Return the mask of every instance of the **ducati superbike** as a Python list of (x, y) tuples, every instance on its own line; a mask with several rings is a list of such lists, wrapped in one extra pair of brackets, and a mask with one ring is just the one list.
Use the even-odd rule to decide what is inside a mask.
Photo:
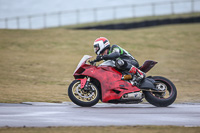
[[(175, 85), (168, 79), (164, 77), (158, 76), (150, 76), (146, 77), (138, 84), (136, 81), (136, 76), (129, 73), (118, 70), (115, 66), (115, 61), (111, 60), (105, 61), (97, 66), (95, 61), (89, 61), (93, 56), (85, 55), (81, 60), (78, 65), (73, 74), (75, 80), (69, 85), (68, 90), (68, 95), (72, 102), (80, 106), (85, 107), (89, 107), (93, 106), (99, 102), (99, 100), (105, 103), (121, 103), (130, 104), (141, 103), (144, 98), (151, 104), (157, 107), (166, 107), (172, 104), (175, 100), (177, 96), (177, 91)], [(142, 66), (137, 68), (146, 73), (158, 62), (150, 60), (146, 60)]]

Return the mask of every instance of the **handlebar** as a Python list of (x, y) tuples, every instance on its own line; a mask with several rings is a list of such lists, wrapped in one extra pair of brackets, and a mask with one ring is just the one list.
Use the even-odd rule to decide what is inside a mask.
[(92, 65), (96, 65), (96, 62), (98, 62), (96, 59), (95, 60), (87, 61)]

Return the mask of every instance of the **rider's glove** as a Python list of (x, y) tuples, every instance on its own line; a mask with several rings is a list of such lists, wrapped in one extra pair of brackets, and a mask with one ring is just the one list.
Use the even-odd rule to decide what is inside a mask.
[(109, 55), (105, 55), (102, 57), (104, 60), (108, 60), (109, 59)]
[(96, 58), (96, 60), (97, 62), (103, 60), (103, 56), (98, 55)]
[(89, 61), (89, 62), (92, 66), (95, 62), (96, 61)]

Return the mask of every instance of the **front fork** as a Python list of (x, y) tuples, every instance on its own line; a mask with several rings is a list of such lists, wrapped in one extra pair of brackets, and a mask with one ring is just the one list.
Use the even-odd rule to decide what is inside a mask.
[(89, 90), (89, 89), (88, 85), (89, 87), (90, 77), (89, 77), (82, 79), (77, 79), (80, 80), (81, 84), (81, 89), (88, 90)]

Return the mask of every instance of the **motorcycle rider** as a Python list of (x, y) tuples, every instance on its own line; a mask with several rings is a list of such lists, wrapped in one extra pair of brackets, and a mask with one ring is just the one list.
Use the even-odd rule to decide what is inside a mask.
[(108, 39), (104, 37), (100, 37), (95, 40), (93, 45), (94, 47), (94, 51), (97, 55), (96, 60), (96, 62), (103, 60), (114, 60), (115, 62), (116, 67), (120, 70), (127, 71), (132, 74), (136, 75), (136, 81), (139, 83), (143, 79), (145, 78), (145, 74), (140, 70), (136, 67), (139, 67), (138, 61), (129, 53), (125, 50), (119, 46), (117, 45), (112, 45), (111, 47)]

